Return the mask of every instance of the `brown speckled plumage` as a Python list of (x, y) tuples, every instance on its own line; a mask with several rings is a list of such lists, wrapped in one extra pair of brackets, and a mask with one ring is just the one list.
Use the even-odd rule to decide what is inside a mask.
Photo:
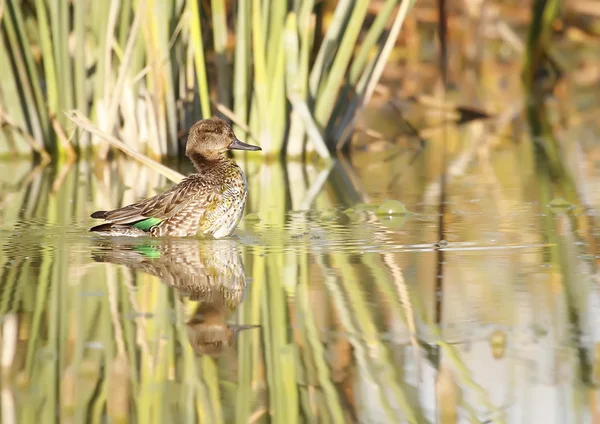
[(198, 234), (205, 237), (222, 238), (231, 234), (241, 219), (247, 196), (247, 184), (243, 172), (234, 161), (225, 156), (228, 149), (261, 150), (256, 146), (248, 145), (237, 140), (230, 126), (218, 117), (199, 121), (191, 128), (186, 149), (186, 153), (198, 171), (163, 193), (127, 206), (110, 211), (97, 211), (91, 217), (105, 219), (107, 223), (93, 227), (91, 231), (112, 235), (123, 235), (136, 236), (149, 234), (156, 237), (167, 236), (185, 237)]

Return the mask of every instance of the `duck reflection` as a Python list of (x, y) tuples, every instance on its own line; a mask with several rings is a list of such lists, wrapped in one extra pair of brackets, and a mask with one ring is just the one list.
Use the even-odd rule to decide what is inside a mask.
[(102, 244), (99, 252), (93, 254), (94, 261), (120, 264), (159, 277), (162, 282), (175, 289), (183, 302), (186, 298), (194, 303), (193, 311), (186, 324), (189, 340), (196, 354), (217, 357), (234, 344), (239, 331), (259, 327), (258, 325), (246, 325), (228, 324), (227, 320), (243, 300), (247, 284), (239, 246), (234, 240), (173, 240), (136, 242), (128, 240), (123, 243), (111, 241)]

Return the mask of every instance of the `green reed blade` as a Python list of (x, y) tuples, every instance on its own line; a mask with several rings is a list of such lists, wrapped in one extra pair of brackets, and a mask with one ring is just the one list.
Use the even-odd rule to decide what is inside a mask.
[[(298, 66), (298, 42), (296, 16), (294, 13), (290, 13), (287, 20), (284, 41), (285, 41), (286, 63), (286, 69), (287, 89), (288, 97), (294, 109), (294, 112), (303, 126), (318, 153), (322, 158), (326, 159), (330, 158), (330, 154), (317, 126), (304, 99)], [(297, 145), (293, 147), (295, 152), (301, 151), (301, 147)], [(296, 138), (296, 145), (303, 140), (300, 138)]]
[(166, 78), (164, 66), (156, 60), (161, 56), (160, 40), (162, 36), (161, 28), (164, 28), (164, 4), (155, 0), (148, 0), (147, 6), (153, 12), (144, 23), (144, 46), (147, 52), (146, 61), (148, 72), (145, 80), (146, 84), (142, 88), (149, 101), (147, 102), (148, 114), (147, 118), (148, 120), (147, 126), (151, 127), (153, 154), (159, 156), (166, 153), (167, 149), (167, 124), (164, 118), (166, 112), (165, 97), (164, 82)]
[(264, 44), (263, 46), (266, 50), (267, 41), (269, 37), (269, 25), (266, 23), (270, 22), (269, 17), (271, 11), (270, 2), (273, 0), (262, 0), (259, 8), (260, 12), (260, 20), (263, 24), (261, 33)]
[(97, 40), (96, 51), (96, 71), (93, 77), (94, 89), (92, 97), (94, 114), (103, 113), (105, 106), (102, 105), (106, 88), (106, 84), (109, 74), (111, 55), (111, 45), (104, 32), (110, 31), (110, 20), (112, 5), (115, 0), (108, 2), (94, 2), (91, 4), (90, 13), (97, 18), (95, 23), (92, 27), (92, 39)]
[[(298, 419), (297, 409), (298, 405), (297, 396), (297, 388), (287, 386), (286, 381), (296, 381), (294, 362), (294, 352), (290, 347), (287, 335), (286, 324), (288, 320), (287, 314), (286, 301), (282, 284), (283, 280), (284, 258), (283, 253), (269, 254), (264, 261), (259, 261), (258, 257), (254, 257), (255, 263), (253, 271), (255, 278), (252, 285), (256, 284), (257, 274), (262, 272), (263, 276), (259, 277), (267, 284), (261, 294), (261, 322), (264, 333), (264, 344), (267, 372), (267, 379), (270, 388), (277, 388), (270, 390), (274, 413), (272, 417), (275, 421), (294, 422)], [(286, 206), (287, 189), (282, 185), (278, 185), (270, 191), (268, 196), (261, 197), (259, 209), (265, 211), (265, 219), (274, 225), (283, 227), (286, 217), (285, 212)], [(269, 166), (261, 168), (261, 176), (266, 179), (280, 181), (285, 179), (282, 163), (274, 163)]]
[[(139, 390), (139, 384), (140, 380), (139, 373), (139, 360), (136, 354), (137, 344), (135, 339), (136, 329), (135, 321), (131, 320), (124, 320), (123, 325), (124, 340), (126, 347), (126, 352), (128, 356), (128, 362), (130, 366), (129, 373), (131, 377), (132, 393), (137, 393)], [(120, 309), (123, 316), (134, 316), (135, 312), (132, 306), (129, 298), (131, 294), (132, 283), (131, 274), (128, 270), (122, 269), (120, 283)], [(137, 397), (135, 400), (137, 404)]]
[[(180, 153), (179, 149), (177, 132), (178, 128), (176, 87), (175, 83), (178, 70), (178, 62), (176, 58), (175, 50), (172, 46), (171, 40), (176, 40), (174, 39), (178, 26), (178, 19), (173, 7), (170, 7), (171, 15), (168, 20), (164, 25), (161, 40), (161, 47), (162, 57), (164, 57), (166, 62), (164, 66), (166, 71), (165, 86), (166, 87), (165, 94), (167, 125), (168, 129), (167, 133), (168, 137), (166, 141), (167, 147), (162, 156), (167, 156), (175, 157)], [(168, 29), (172, 27), (176, 27), (173, 34)]]
[[(318, 124), (322, 127), (326, 126), (333, 110), (337, 97), (337, 93), (341, 84), (353, 52), (354, 47), (365, 18), (369, 1), (367, 0), (360, 0), (356, 2), (337, 51), (330, 71), (323, 85), (323, 88), (316, 100), (315, 113), (315, 118)], [(311, 83), (311, 92), (313, 88)]]
[(90, 403), (90, 408), (89, 414), (91, 418), (91, 424), (102, 424), (106, 421), (105, 412), (108, 389), (108, 380), (104, 378), (99, 380), (96, 398), (95, 396)]
[(132, 14), (133, 0), (121, 0), (120, 17), (119, 23), (117, 27), (118, 34), (117, 39), (117, 44), (121, 46), (125, 45), (128, 36), (128, 32), (131, 24)]
[(405, 3), (401, 0), (386, 0), (382, 8), (379, 12), (369, 29), (354, 59), (350, 68), (348, 80), (349, 84), (353, 85), (357, 83), (361, 73), (365, 67), (370, 54), (376, 45), (384, 30), (386, 25), (389, 20), (396, 5), (400, 3)]
[(354, 119), (359, 110), (363, 108), (368, 103), (383, 72), (386, 63), (396, 42), (408, 12), (413, 5), (415, 0), (402, 2), (393, 23), (387, 38), (378, 56), (365, 67), (356, 87), (357, 95), (352, 101), (351, 105), (347, 109), (344, 117), (337, 133), (338, 135), (334, 138), (337, 149), (341, 149), (349, 139), (354, 127)]
[[(257, 396), (255, 389), (258, 377), (257, 369), (260, 365), (259, 349), (260, 339), (260, 332), (243, 332), (239, 334), (237, 346), (238, 356), (238, 387), (235, 399), (235, 424), (244, 424), (249, 422), (251, 411), (255, 404)], [(264, 288), (264, 272), (261, 273), (260, 280), (254, 280), (252, 284), (248, 285), (245, 299), (238, 308), (238, 319), (247, 324), (260, 324), (260, 300), (261, 292)], [(264, 269), (264, 262), (259, 262), (264, 259), (257, 256), (258, 262), (250, 260), (250, 255), (246, 253), (244, 257), (244, 263), (247, 268), (251, 263), (251, 268), (246, 271), (256, 278)], [(256, 187), (256, 179), (249, 179), (250, 187)]]
[[(275, 346), (273, 346), (273, 339), (272, 330), (274, 322), (269, 312), (270, 306), (269, 298), (266, 289), (261, 294), (261, 320), (263, 333), (262, 338), (264, 346), (264, 353), (266, 373), (266, 381), (269, 387), (275, 387), (275, 378), (279, 375), (278, 364), (278, 353), (274, 355)], [(281, 403), (280, 389), (272, 393), (272, 399), (270, 399), (271, 408), (273, 412), (270, 415), (271, 420), (278, 422), (284, 422), (285, 415), (280, 416), (279, 414), (284, 414)], [(268, 282), (268, 278), (263, 278)]]
[(201, 359), (202, 379), (207, 389), (207, 395), (211, 407), (213, 418), (213, 422), (218, 423), (224, 422), (222, 414), (221, 399), (221, 395), (219, 385), (218, 371), (213, 360), (205, 356)]
[[(235, 400), (235, 418), (234, 422), (240, 424), (248, 422), (250, 413), (250, 407), (252, 400), (252, 358), (250, 354), (250, 344), (252, 335), (247, 336), (245, 332), (238, 336), (238, 364), (237, 383), (238, 383)], [(246, 300), (240, 307), (240, 313), (243, 317), (246, 308), (244, 305), (248, 302)]]
[[(253, 279), (249, 298), (244, 302), (245, 322), (255, 324), (262, 323), (261, 318), (263, 293), (266, 289), (266, 277), (265, 260), (262, 248), (257, 250), (252, 257), (252, 266), (251, 271)], [(250, 355), (250, 376), (253, 387), (267, 384), (266, 383), (262, 369), (262, 355), (265, 337), (264, 332), (259, 333), (247, 334), (248, 341), (252, 347)], [(244, 400), (245, 412), (251, 411), (259, 398), (255, 393), (254, 397)], [(256, 189), (260, 188), (258, 179), (254, 179), (254, 186)]]
[[(362, 100), (364, 98), (368, 82), (375, 68), (377, 61), (377, 56), (370, 59), (363, 70), (363, 72), (354, 88), (355, 94), (348, 104), (346, 104), (340, 101), (334, 110), (332, 116), (332, 120), (336, 120), (337, 126), (337, 132), (332, 137), (336, 142), (336, 149), (340, 150), (349, 139), (354, 131), (354, 121), (361, 106), (365, 104)], [(337, 124), (337, 118), (343, 114), (341, 121)], [(328, 128), (332, 131), (334, 129)]]
[(265, 39), (267, 73), (270, 83), (277, 73), (279, 52), (282, 44), (283, 32), (286, 19), (287, 6), (286, 3), (278, 0), (269, 0), (265, 3), (270, 3), (270, 5), (263, 5), (263, 8), (269, 8), (269, 20), (262, 22), (269, 28), (267, 37)]
[(402, 1), (382, 50), (377, 59), (373, 72), (370, 76), (366, 89), (363, 101), (363, 105), (368, 103), (383, 72), (385, 66), (399, 36), (400, 32), (409, 10), (412, 8), (416, 0)]
[(270, 5), (268, 27), (269, 25), (268, 37), (265, 41), (266, 47), (266, 52), (265, 61), (267, 68), (269, 103), (270, 136), (273, 144), (272, 148), (273, 152), (279, 154), (283, 149), (284, 141), (284, 134), (286, 129), (288, 112), (287, 109), (287, 102), (285, 94), (285, 63), (283, 34), (286, 17), (286, 3), (275, 0)]
[(299, 115), (292, 106), (292, 110), (290, 116), (290, 125), (288, 138), (286, 144), (286, 157), (292, 159), (301, 159), (304, 152), (304, 144), (305, 134), (304, 127)]
[(313, 0), (306, 0), (303, 2), (303, 6), (298, 17), (298, 31), (300, 35), (300, 48), (299, 71), (299, 78), (300, 82), (299, 87), (299, 92), (305, 100), (307, 100), (308, 92), (308, 86), (310, 71), (309, 69), (311, 57), (311, 52), (313, 47), (315, 26), (315, 20), (313, 15), (311, 15), (311, 11), (314, 4)]
[(529, 29), (523, 68), (523, 77), (526, 90), (530, 90), (534, 82), (535, 74), (543, 64), (544, 54), (548, 50), (552, 28), (552, 24), (558, 13), (561, 2), (558, 0), (534, 0), (532, 6), (532, 20)]
[[(74, 65), (75, 81), (75, 104), (77, 109), (86, 116), (89, 113), (86, 81), (86, 74), (87, 70), (86, 63), (86, 19), (88, 15), (88, 2), (84, 1), (80, 1), (74, 3), (75, 13), (74, 19), (75, 49)], [(87, 148), (89, 144), (89, 134), (82, 134), (79, 142), (83, 148)], [(128, 10), (124, 6), (124, 10)]]
[[(25, 111), (22, 109), (27, 106), (23, 103), (18, 91), (17, 81), (9, 61), (0, 61), (0, 105), (11, 104), (12, 106), (9, 112), (0, 107), (1, 118), (4, 122), (4, 126), (0, 131), (0, 156), (11, 155), (23, 155), (30, 154), (32, 150), (37, 150), (43, 155), (48, 155), (45, 151), (44, 147), (40, 144), (30, 135), (26, 125)], [(0, 57), (9, 57), (4, 42), (4, 38), (0, 36)]]
[(13, 56), (18, 74), (18, 84), (23, 93), (24, 110), (26, 110), (27, 116), (31, 123), (33, 136), (40, 144), (46, 146), (46, 150), (54, 151), (54, 147), (51, 142), (49, 120), (44, 112), (45, 104), (40, 84), (40, 80), (30, 47), (30, 43), (25, 32), (23, 19), (21, 14), (20, 5), (16, 5), (16, 0), (9, 0), (7, 3), (8, 7), (3, 22), (6, 29), (8, 41), (7, 47)]
[(331, 158), (331, 155), (323, 138), (316, 122), (315, 122), (306, 102), (297, 98), (293, 95), (290, 95), (290, 101), (294, 108), (294, 110), (298, 115), (304, 126), (305, 130), (315, 149), (321, 158), (326, 159)]
[[(68, 50), (68, 38), (70, 33), (68, 11), (69, 6), (67, 2), (61, 1), (54, 1), (49, 3), (50, 13), (50, 22), (52, 37), (52, 45), (54, 52), (54, 62), (56, 66), (56, 73), (60, 88), (55, 87), (55, 90), (61, 90), (58, 99), (63, 110), (69, 110), (73, 108), (73, 88), (72, 79), (71, 62)], [(64, 128), (65, 118), (60, 114), (55, 115)]]
[(36, 9), (38, 21), (45, 77), (47, 96), (47, 106), (50, 113), (56, 115), (60, 106), (58, 88), (58, 83), (56, 74), (53, 47), (45, 1), (43, 0), (36, 0)]
[(42, 253), (42, 262), (40, 267), (39, 282), (37, 287), (36, 302), (28, 340), (28, 344), (25, 369), (29, 376), (32, 372), (34, 355), (38, 351), (37, 344), (41, 325), (45, 310), (47, 306), (47, 300), (49, 292), (50, 277), (52, 274), (52, 268), (54, 252), (46, 248)]
[[(311, 0), (306, 0), (301, 3), (296, 30), (300, 38), (300, 47), (298, 71), (296, 90), (301, 99), (306, 102), (308, 97), (308, 82), (309, 74), (310, 54), (312, 50), (315, 26), (314, 25), (314, 17), (310, 14), (315, 3)], [(286, 154), (290, 157), (300, 157), (304, 152), (305, 128), (299, 115), (296, 111), (292, 111), (290, 122), (289, 136), (286, 148)], [(286, 71), (286, 75), (296, 67), (296, 55), (289, 51), (289, 48), (295, 49), (294, 44), (286, 48), (286, 67), (290, 66)], [(286, 30), (285, 37), (294, 37), (290, 32), (294, 27), (294, 23), (288, 21), (286, 25)], [(286, 39), (286, 43), (295, 43), (294, 39)], [(306, 151), (312, 151), (312, 145), (306, 146)]]
[[(244, 124), (248, 125), (248, 100), (250, 95), (249, 86), (250, 73), (251, 71), (249, 63), (250, 53), (250, 39), (251, 35), (250, 30), (250, 13), (249, 2), (245, 0), (239, 0), (237, 6), (236, 44), (235, 49), (234, 74), (234, 113)], [(234, 125), (234, 131), (238, 134), (246, 132), (237, 125)]]
[[(320, 266), (324, 274), (324, 282), (331, 296), (340, 320), (345, 329), (348, 334), (348, 339), (354, 350), (354, 356), (358, 367), (364, 370), (363, 378), (374, 387), (386, 387), (379, 382), (370, 366), (367, 351), (365, 343), (374, 346), (376, 342), (373, 338), (372, 330), (368, 331), (362, 324), (372, 327), (370, 314), (365, 313), (364, 309), (357, 311), (351, 303), (352, 299), (344, 295), (343, 284), (343, 280), (351, 275), (354, 271), (351, 264), (345, 264), (340, 268), (339, 263), (329, 267), (323, 255), (318, 255), (315, 259), (317, 264)], [(384, 414), (387, 422), (396, 422), (393, 418), (392, 411), (386, 398), (378, 389), (377, 393), (371, 393), (378, 396), (383, 407), (382, 415)], [(343, 269), (343, 272), (340, 278), (333, 272), (334, 267), (337, 269)], [(359, 320), (367, 320), (364, 322), (354, 322)], [(416, 420), (408, 420), (412, 423), (416, 423)]]
[(227, 32), (228, 32), (226, 16), (225, 0), (211, 0), (211, 9), (214, 49), (216, 56), (217, 79), (218, 95), (218, 101), (228, 107), (230, 106), (230, 74), (226, 51), (227, 43)]
[(194, 51), (194, 59), (196, 70), (196, 75), (201, 108), (202, 117), (207, 117), (211, 116), (210, 102), (204, 52), (204, 47), (202, 39), (202, 31), (200, 14), (197, 1), (190, 1), (187, 3), (189, 8), (188, 12), (190, 16), (190, 31), (191, 41)]
[[(54, 257), (55, 260), (53, 264), (50, 276), (50, 299), (47, 318), (48, 332), (48, 344), (45, 348), (50, 350), (56, 358), (52, 363), (48, 363), (47, 367), (51, 369), (48, 373), (48, 381), (50, 385), (47, 401), (47, 410), (49, 415), (56, 417), (60, 416), (60, 410), (57, 411), (57, 406), (60, 405), (59, 399), (55, 384), (59, 379), (60, 372), (62, 371), (63, 357), (63, 343), (60, 342), (65, 340), (62, 322), (62, 290), (63, 284), (61, 284), (64, 271), (60, 260)], [(49, 196), (48, 209), (48, 222), (55, 223), (60, 223), (58, 200), (56, 196)]]
[(267, 155), (273, 153), (271, 137), (269, 130), (269, 117), (268, 86), (264, 39), (263, 34), (264, 23), (261, 19), (261, 0), (252, 0), (252, 40), (254, 63), (254, 86), (256, 101), (255, 105), (256, 111), (255, 113), (258, 121), (259, 131), (252, 128), (253, 132), (259, 136), (262, 142), (263, 154)]
[(188, 345), (183, 351), (182, 367), (186, 372), (183, 373), (183, 378), (187, 386), (192, 388), (190, 395), (194, 396), (196, 402), (194, 410), (198, 420), (201, 423), (211, 422), (210, 418), (210, 408), (207, 398), (208, 396), (206, 388), (199, 377), (198, 365), (192, 349), (189, 345), (189, 340), (185, 328), (185, 316), (181, 303), (176, 303), (174, 308), (176, 313), (177, 321), (175, 325), (175, 331), (182, 343), (188, 343)]
[(322, 84), (323, 84), (322, 78), (329, 66), (330, 61), (333, 60), (331, 52), (335, 52), (338, 47), (339, 40), (344, 30), (343, 26), (349, 14), (355, 6), (353, 1), (349, 0), (340, 0), (337, 5), (330, 25), (320, 47), (311, 71), (309, 82), (309, 90), (311, 98), (315, 100)]
[[(307, 344), (312, 352), (314, 360), (314, 365), (316, 370), (318, 382), (324, 393), (328, 412), (332, 418), (332, 422), (344, 422), (344, 415), (338, 394), (331, 380), (331, 373), (326, 361), (326, 352), (319, 336), (319, 330), (311, 316), (311, 308), (308, 293), (308, 280), (305, 272), (304, 278), (301, 279), (296, 300), (298, 306), (304, 315), (305, 331)], [(305, 263), (305, 266), (309, 264)]]
[[(96, 35), (96, 39), (99, 40), (97, 71), (98, 74), (95, 87), (95, 95), (93, 98), (94, 105), (93, 106), (97, 121), (101, 127), (106, 128), (108, 123), (108, 112), (112, 96), (111, 92), (113, 84), (113, 46), (114, 34), (118, 18), (119, 7), (120, 0), (111, 0), (110, 3), (104, 2), (100, 2), (107, 7), (99, 9), (98, 13), (104, 13), (103, 20), (99, 19), (95, 27)], [(100, 158), (104, 160), (108, 152), (108, 146), (97, 143), (100, 141), (96, 137), (92, 137), (92, 145), (98, 146), (97, 153)], [(108, 130), (112, 131), (112, 127)]]
[(134, 20), (130, 29), (122, 60), (118, 70), (116, 83), (112, 89), (109, 101), (105, 127), (107, 131), (112, 132), (113, 128), (118, 117), (117, 112), (119, 104), (121, 100), (126, 79), (133, 57), (133, 53), (142, 21), (145, 15), (146, 5), (146, 0), (140, 0), (138, 4), (139, 10), (135, 15)]
[(284, 135), (286, 128), (287, 114), (288, 116), (287, 103), (285, 92), (285, 57), (283, 39), (278, 44), (278, 51), (276, 55), (276, 61), (274, 73), (269, 79), (271, 82), (269, 104), (270, 110), (269, 115), (271, 123), (270, 130), (272, 141), (272, 148), (273, 152), (278, 154), (282, 152), (284, 141)]
[[(314, 406), (313, 397), (310, 388), (314, 387), (318, 384), (318, 379), (316, 375), (315, 359), (311, 350), (306, 348), (308, 344), (306, 327), (294, 331), (294, 339), (297, 346), (297, 359), (295, 364), (297, 377), (299, 402), (299, 409), (308, 422), (315, 422), (321, 416)], [(294, 271), (295, 294), (300, 295), (301, 291), (301, 285), (306, 281), (306, 277), (308, 265), (308, 254), (301, 254), (298, 259), (295, 253), (290, 253), (286, 258), (286, 267), (294, 266), (290, 273)], [(295, 300), (293, 304), (302, 323), (306, 322), (307, 317), (302, 315), (304, 311), (301, 309), (299, 298), (295, 296)], [(329, 418), (330, 414), (326, 414), (320, 419), (324, 422), (332, 422)], [(291, 324), (294, 328), (296, 323), (292, 320)]]
[(21, 271), (24, 266), (24, 259), (16, 259), (15, 261), (7, 266), (7, 271), (3, 272), (3, 285), (0, 300), (0, 314), (4, 315), (12, 312), (16, 312), (19, 306), (18, 304), (14, 302), (14, 298), (13, 293), (19, 290), (19, 279)]
[[(284, 38), (286, 57), (286, 90), (288, 97), (292, 94), (296, 94), (298, 98), (303, 98), (301, 88), (301, 80), (298, 76), (298, 40), (296, 18), (296, 13), (290, 13), (287, 18)], [(289, 134), (286, 147), (286, 153), (288, 157), (299, 157), (303, 154), (304, 128), (298, 112), (292, 110)]]
[(178, 152), (177, 140), (177, 126), (175, 96), (173, 84), (173, 66), (175, 62), (171, 60), (170, 44), (169, 39), (173, 36), (169, 31), (175, 20), (169, 14), (173, 10), (162, 1), (150, 0), (148, 6), (154, 12), (148, 20), (148, 31), (146, 39), (146, 47), (151, 53), (149, 78), (152, 83), (151, 87), (158, 117), (157, 122), (160, 149), (157, 153), (162, 156), (173, 156)]

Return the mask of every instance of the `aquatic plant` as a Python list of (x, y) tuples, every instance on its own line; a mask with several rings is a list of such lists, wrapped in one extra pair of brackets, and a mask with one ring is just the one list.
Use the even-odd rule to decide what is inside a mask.
[(76, 129), (64, 113), (74, 110), (90, 118), (97, 128), (122, 140), (132, 149), (158, 157), (181, 155), (185, 132), (197, 118), (219, 114), (232, 120), (240, 137), (254, 138), (267, 156), (301, 156), (308, 152), (327, 158), (341, 140), (341, 131), (350, 126), (357, 110), (369, 100), (413, 1), (385, 0), (384, 12), (369, 25), (368, 12), (369, 0), (339, 0), (329, 20), (328, 9), (312, 0), (282, 1), (238, 1), (212, 0), (209, 7), (198, 1), (174, 0), (165, 1), (147, 0), (52, 2), (7, 0), (0, 12), (0, 55), (5, 58), (0, 65), (0, 155), (50, 152), (54, 155), (74, 157), (79, 152), (104, 158), (111, 147), (97, 137)]

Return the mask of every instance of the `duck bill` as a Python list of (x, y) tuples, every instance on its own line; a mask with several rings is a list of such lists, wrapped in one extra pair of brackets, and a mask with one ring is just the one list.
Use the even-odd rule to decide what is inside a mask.
[(233, 324), (229, 324), (228, 327), (235, 333), (245, 330), (257, 328), (261, 328), (261, 325), (243, 325)]
[(230, 337), (235, 340), (241, 331), (253, 329), (261, 328), (261, 325), (247, 325), (229, 324), (228, 327), (231, 333), (230, 332)]
[(257, 151), (262, 150), (259, 146), (251, 145), (243, 142), (236, 138), (235, 138), (233, 142), (228, 146), (228, 149), (238, 150)]

